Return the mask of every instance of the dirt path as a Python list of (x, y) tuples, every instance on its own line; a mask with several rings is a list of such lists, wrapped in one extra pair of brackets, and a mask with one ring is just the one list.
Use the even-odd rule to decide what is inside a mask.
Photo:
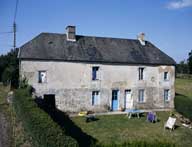
[[(0, 147), (10, 147), (11, 143), (10, 145), (10, 139), (9, 128), (10, 130), (9, 122), (7, 122), (7, 119), (5, 115), (2, 111), (1, 108), (0, 109)], [(1, 106), (2, 107), (1, 105), (0, 108)]]

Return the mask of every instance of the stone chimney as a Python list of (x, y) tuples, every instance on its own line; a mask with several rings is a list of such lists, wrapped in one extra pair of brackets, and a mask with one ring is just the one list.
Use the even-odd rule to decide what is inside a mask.
[(66, 33), (67, 41), (76, 41), (76, 31), (75, 26), (67, 26), (66, 29)]
[(144, 46), (145, 44), (145, 38), (144, 40), (145, 36), (145, 33), (140, 33), (137, 37), (141, 44), (142, 45)]

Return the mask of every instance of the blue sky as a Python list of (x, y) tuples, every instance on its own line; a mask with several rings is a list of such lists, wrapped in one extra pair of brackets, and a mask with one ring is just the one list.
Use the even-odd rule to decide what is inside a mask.
[[(187, 58), (189, 52), (192, 48), (192, 0), (80, 0), (19, 0), (17, 16), (16, 21), (18, 29), (17, 32), (17, 47), (19, 47), (36, 36), (37, 35), (42, 32), (48, 32), (65, 33), (65, 27), (68, 25), (75, 25), (77, 28), (77, 34), (83, 35), (100, 36), (124, 38), (136, 38), (139, 32), (144, 32), (146, 35), (146, 40), (150, 41), (163, 51), (173, 58), (178, 62)], [(14, 12), (16, 0), (0, 0), (0, 54), (4, 54), (9, 51), (13, 43), (13, 34), (3, 34), (2, 32), (12, 31), (11, 27), (13, 22)]]

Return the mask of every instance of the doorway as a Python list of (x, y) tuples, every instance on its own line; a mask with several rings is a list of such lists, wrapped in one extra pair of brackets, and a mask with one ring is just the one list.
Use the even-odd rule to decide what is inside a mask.
[(44, 101), (46, 105), (47, 106), (51, 108), (55, 108), (55, 95), (53, 94), (45, 94), (44, 97)]
[(127, 90), (125, 90), (125, 109), (132, 109), (133, 107), (133, 99), (131, 94), (131, 90), (129, 89)]
[(118, 110), (118, 104), (119, 94), (119, 90), (112, 90), (112, 111), (114, 111)]

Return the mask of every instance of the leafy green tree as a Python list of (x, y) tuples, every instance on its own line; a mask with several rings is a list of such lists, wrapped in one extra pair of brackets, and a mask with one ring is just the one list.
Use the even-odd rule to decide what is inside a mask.
[(184, 59), (183, 61), (182, 61), (178, 64), (176, 66), (176, 73), (187, 74), (189, 73), (188, 66), (188, 65), (185, 61)]
[(188, 55), (189, 57), (188, 56), (188, 61), (189, 73), (192, 74), (192, 50), (191, 50)]
[(2, 81), (5, 85), (9, 85), (7, 84), (11, 83), (11, 79), (13, 78), (13, 74), (15, 70), (13, 66), (9, 66), (7, 67), (6, 67), (2, 74)]
[(18, 86), (19, 70), (19, 62), (17, 57), (18, 51), (18, 49), (13, 50), (13, 48), (10, 52), (5, 55), (1, 55), (0, 58), (0, 81), (4, 83), (5, 85), (10, 84), (11, 84), (12, 87), (16, 88)]

